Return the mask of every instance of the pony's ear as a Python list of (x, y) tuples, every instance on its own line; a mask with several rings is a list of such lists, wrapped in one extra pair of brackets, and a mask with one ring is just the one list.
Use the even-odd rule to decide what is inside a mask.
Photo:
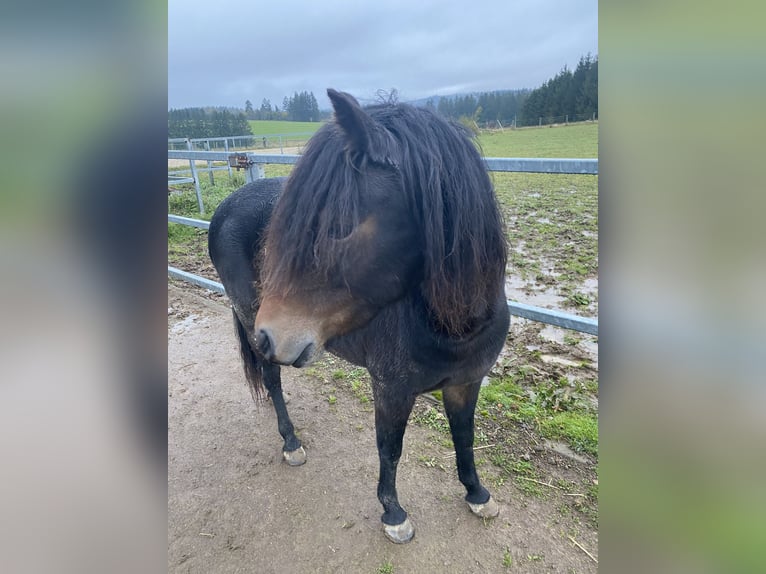
[(380, 163), (393, 163), (391, 157), (393, 149), (393, 142), (389, 133), (366, 113), (355, 98), (347, 93), (328, 88), (327, 93), (334, 109), (336, 122), (346, 135), (348, 143), (348, 150), (355, 156), (367, 156)]

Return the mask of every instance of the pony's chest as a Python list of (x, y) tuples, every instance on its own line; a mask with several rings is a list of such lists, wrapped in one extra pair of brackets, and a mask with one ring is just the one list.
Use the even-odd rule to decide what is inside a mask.
[(501, 312), (496, 313), (482, 328), (480, 333), (464, 341), (447, 340), (429, 331), (425, 322), (404, 305), (388, 308), (362, 329), (328, 342), (327, 349), (332, 353), (350, 362), (368, 369), (373, 378), (391, 381), (407, 381), (410, 390), (417, 392), (450, 385), (459, 385), (478, 381), (489, 371), (502, 347), (508, 328), (507, 308), (502, 300)]

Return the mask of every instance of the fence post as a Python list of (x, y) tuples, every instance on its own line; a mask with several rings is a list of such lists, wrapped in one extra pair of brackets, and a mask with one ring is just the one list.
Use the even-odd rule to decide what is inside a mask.
[[(212, 162), (208, 159), (207, 163), (209, 178), (211, 186), (214, 185), (214, 177), (212, 167)], [(205, 147), (206, 151), (210, 151), (210, 144), (209, 139), (205, 139)]]
[(265, 178), (265, 172), (263, 164), (251, 163), (245, 171), (245, 175), (246, 183), (251, 183), (255, 180)]
[(541, 127), (542, 123), (542, 117), (539, 117), (539, 127)]
[[(224, 148), (227, 154), (228, 154), (229, 150), (228, 139), (227, 137), (225, 140), (224, 138)], [(231, 181), (232, 177), (232, 170), (231, 165), (228, 165), (228, 171), (229, 181)], [(234, 144), (234, 139), (233, 142)]]
[[(204, 214), (204, 205), (202, 199), (201, 192), (198, 175), (196, 168), (196, 164), (195, 160), (191, 159), (189, 161), (192, 174), (194, 181), (195, 188), (200, 214)], [(193, 151), (193, 146), (191, 140), (187, 138), (186, 142), (188, 151)]]
[(279, 136), (280, 154), (284, 154), (283, 147), (283, 142), (282, 137), (280, 134)]

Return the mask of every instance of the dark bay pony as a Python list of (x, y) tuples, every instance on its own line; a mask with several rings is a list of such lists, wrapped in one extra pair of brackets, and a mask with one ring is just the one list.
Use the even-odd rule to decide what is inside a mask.
[(223, 202), (212, 219), (209, 234), (209, 253), (231, 300), (247, 378), (256, 396), (266, 387), (276, 411), (285, 460), (292, 465), (303, 464), (307, 458), (287, 413), (281, 388), (280, 365), (307, 366), (325, 350), (368, 369), (371, 374), (380, 469), (377, 494), (384, 510), (382, 520), (387, 537), (397, 543), (410, 541), (415, 531), (396, 495), (395, 478), (407, 421), (417, 394), (441, 388), (456, 452), (457, 468), (470, 509), (480, 517), (495, 517), (500, 509), (478, 479), (473, 456), (474, 412), (481, 381), (497, 359), (507, 334), (509, 318), (503, 286), (506, 257), (504, 230), (493, 190), (480, 155), (466, 131), (429, 110), (402, 104), (382, 104), (363, 108), (349, 94), (328, 90), (335, 117), (313, 136), (288, 180), (262, 180), (246, 185)]

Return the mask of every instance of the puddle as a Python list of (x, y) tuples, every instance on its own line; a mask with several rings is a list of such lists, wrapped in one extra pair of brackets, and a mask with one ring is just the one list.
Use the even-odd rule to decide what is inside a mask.
[(592, 300), (598, 293), (598, 277), (594, 278), (587, 278), (582, 281), (578, 288), (582, 293), (591, 296)]
[(579, 362), (578, 362), (558, 356), (544, 354), (540, 356), (540, 360), (545, 363), (552, 364), (556, 364), (567, 367), (574, 368), (579, 368)]
[(200, 316), (195, 314), (191, 314), (186, 317), (175, 324), (171, 328), (171, 333), (176, 334), (182, 333), (186, 331), (191, 327), (198, 323), (203, 323), (207, 320), (204, 319), (200, 320)]
[[(582, 337), (580, 341), (576, 346), (587, 354), (593, 368), (598, 370), (598, 347), (597, 338), (591, 335), (577, 333), (578, 336)], [(574, 334), (575, 332), (550, 325), (547, 325), (540, 331), (539, 336), (543, 339), (564, 345), (566, 345), (564, 338), (568, 334)]]
[(547, 308), (562, 309), (565, 298), (557, 295), (554, 289), (550, 287), (545, 287), (539, 288), (537, 283), (531, 283), (517, 276), (507, 275), (505, 282), (505, 292), (508, 299), (521, 302), (530, 305)]

